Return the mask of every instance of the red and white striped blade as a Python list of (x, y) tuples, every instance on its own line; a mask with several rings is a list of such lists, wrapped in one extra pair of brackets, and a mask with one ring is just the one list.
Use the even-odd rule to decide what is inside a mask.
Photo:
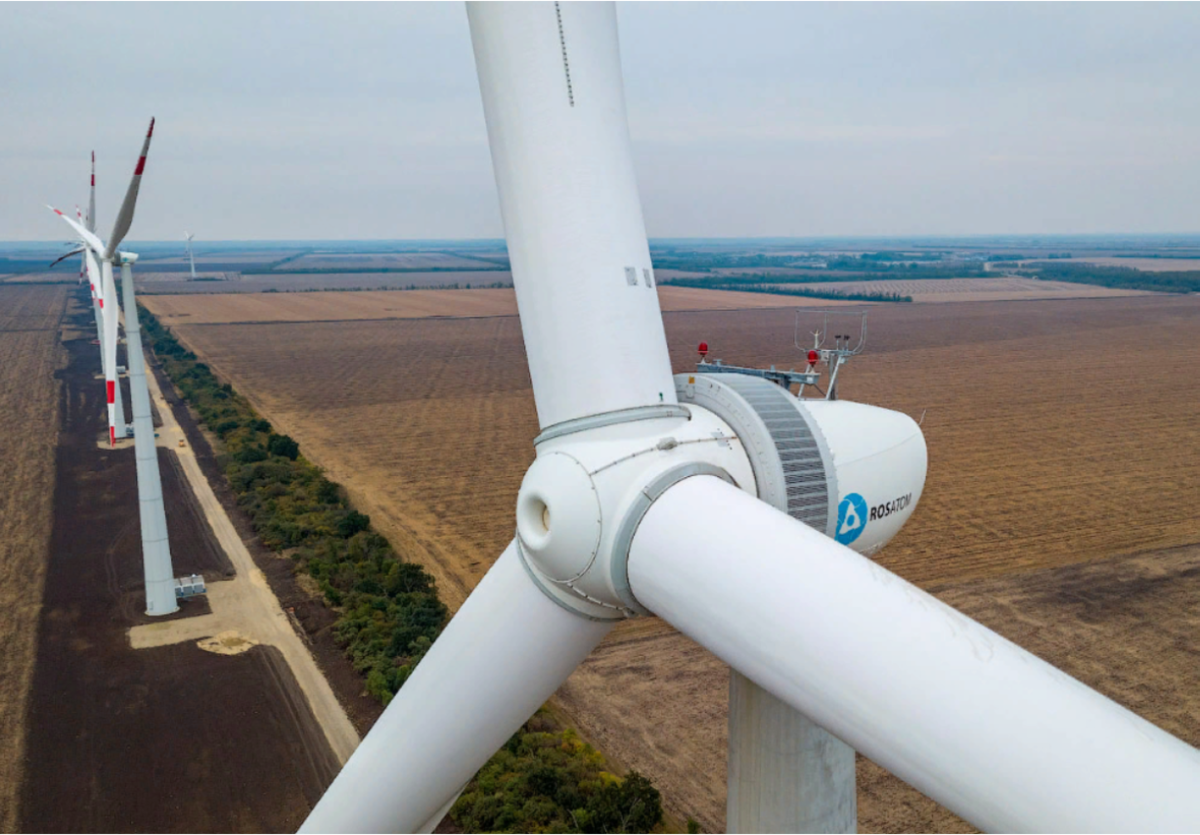
[[(85, 248), (81, 248), (73, 250), (58, 258), (49, 265), (52, 268), (59, 263), (74, 255), (79, 254), (85, 251)], [(83, 276), (83, 266), (81, 262), (80, 276)]]
[(95, 207), (95, 154), (93, 150), (91, 153), (91, 181), (90, 188), (89, 207), (85, 225), (89, 231), (95, 232), (95, 220), (96, 216)]
[(154, 128), (155, 121), (152, 117), (132, 179), (114, 225), (105, 254), (106, 259), (111, 259), (115, 256), (118, 247), (125, 237), (132, 223), (141, 181)]
[(73, 228), (84, 242), (98, 254), (105, 252), (105, 244), (93, 233), (61, 211), (52, 206), (48, 206), (53, 212), (59, 216)]

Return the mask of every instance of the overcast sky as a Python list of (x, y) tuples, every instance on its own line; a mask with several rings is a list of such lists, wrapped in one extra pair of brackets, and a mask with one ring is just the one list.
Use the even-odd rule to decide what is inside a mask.
[[(654, 237), (1140, 232), (1200, 232), (1200, 4), (702, 4), (620, 4), (622, 52), (634, 150), (649, 234)], [(347, 239), (500, 237), (502, 233), (464, 10), (460, 4), (5, 4), (0, 9), (0, 240), (49, 240), (63, 236), (45, 202), (67, 208), (85, 201), (88, 151), (97, 150), (99, 227), (106, 236), (151, 114), (159, 119), (132, 239), (176, 239), (186, 227), (203, 239)]]

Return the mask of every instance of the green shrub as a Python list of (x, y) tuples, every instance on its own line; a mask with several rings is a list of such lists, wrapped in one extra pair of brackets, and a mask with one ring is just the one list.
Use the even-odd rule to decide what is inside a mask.
[(267, 450), (270, 454), (288, 458), (291, 460), (297, 460), (299, 453), (299, 444), (289, 436), (271, 433), (268, 435)]
[(253, 446), (245, 446), (234, 454), (234, 459), (240, 463), (247, 464), (264, 461), (268, 459), (268, 454), (266, 450), (259, 446), (255, 445)]
[(450, 817), (462, 830), (483, 832), (650, 832), (663, 821), (660, 795), (646, 778), (632, 770), (622, 780), (608, 771), (604, 757), (580, 740), (572, 730), (550, 731), (538, 730), (547, 724), (547, 716), (541, 710), (475, 775), (451, 810)]
[(344, 538), (348, 539), (361, 531), (367, 530), (370, 525), (370, 519), (367, 515), (351, 510), (338, 522), (337, 529), (338, 535)]

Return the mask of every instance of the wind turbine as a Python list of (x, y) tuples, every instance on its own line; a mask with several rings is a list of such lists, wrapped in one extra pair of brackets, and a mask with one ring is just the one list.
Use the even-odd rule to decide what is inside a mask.
[[(97, 343), (100, 348), (102, 367), (106, 368), (106, 355), (104, 350), (103, 297), (97, 290), (96, 282), (100, 281), (100, 271), (94, 255), (81, 235), (78, 239), (79, 246), (51, 263), (50, 267), (76, 254), (81, 254), (81, 280), (86, 276), (89, 286), (93, 309), (97, 330)], [(91, 171), (89, 209), (87, 216), (83, 217), (77, 206), (78, 223), (90, 232), (95, 231), (95, 152), (91, 152)], [(117, 415), (123, 414), (119, 386), (115, 389)]]
[(118, 255), (117, 248), (129, 230), (132, 221), (141, 179), (154, 126), (152, 117), (137, 165), (107, 244), (98, 238), (93, 231), (74, 221), (55, 208), (49, 208), (70, 224), (99, 261), (99, 271), (101, 283), (101, 307), (103, 312), (104, 328), (103, 348), (109, 413), (110, 445), (115, 445), (116, 438), (126, 436), (128, 431), (120, 401), (119, 382), (117, 371), (117, 350), (119, 316), (120, 312), (113, 276), (113, 261)]
[(194, 258), (192, 250), (191, 243), (194, 237), (194, 233), (184, 231), (186, 246), (190, 264), (191, 274), (191, 280), (196, 280), (196, 275), (194, 262)]
[(125, 317), (126, 344), (132, 407), (144, 571), (148, 616), (168, 615), (178, 609), (155, 440), (131, 267), (138, 256), (117, 250), (131, 226), (155, 121), (152, 117), (134, 173), (107, 244), (100, 240), (92, 230), (50, 207), (72, 226), (84, 241), (90, 265), (98, 257), (103, 292), (104, 330), (103, 342), (111, 445), (115, 444), (118, 418), (124, 434), (124, 414), (114, 407), (119, 384), (116, 378), (116, 356), (117, 330), (120, 313), (113, 276), (113, 260), (119, 260), (126, 308)]
[[(301, 831), (430, 831), (479, 767), (540, 706), (617, 623), (627, 617), (653, 612), (702, 645), (788, 708), (983, 829), (1011, 831), (1191, 830), (1200, 822), (1200, 753), (874, 563), (843, 542), (869, 551), (888, 539), (912, 505), (888, 512), (924, 480), (924, 442), (896, 413), (838, 400), (818, 405), (713, 374), (672, 376), (635, 179), (621, 82), (615, 8), (610, 4), (470, 3), (468, 15), (541, 434), (516, 502), (516, 537), (472, 593), (311, 813)], [(817, 481), (794, 466), (806, 457), (824, 465), (825, 529), (817, 530), (804, 517), (820, 519)], [(810, 438), (820, 455), (804, 452)]]

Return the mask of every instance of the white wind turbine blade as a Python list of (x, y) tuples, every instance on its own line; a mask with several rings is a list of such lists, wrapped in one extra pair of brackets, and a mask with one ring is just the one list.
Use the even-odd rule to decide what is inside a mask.
[(100, 346), (101, 353), (102, 369), (105, 362), (104, 339), (104, 322), (101, 291), (96, 285), (101, 282), (101, 272), (96, 254), (90, 247), (85, 252), (87, 268), (87, 277), (90, 287), (97, 330), (97, 342)]
[(574, 418), (661, 403), (676, 403), (669, 359), (631, 155), (622, 84), (614, 7), (607, 3), (468, 3), (468, 15), (522, 329), (540, 424), (543, 428)]
[(758, 684), (882, 766), (985, 831), (1193, 831), (1200, 821), (1200, 752), (858, 554), (719, 479), (697, 475), (670, 488), (649, 508), (633, 539), (628, 566), (630, 584), (637, 600)]
[(99, 300), (99, 292), (96, 285), (100, 278), (100, 273), (99, 264), (96, 258), (96, 254), (92, 249), (88, 248), (85, 252), (87, 278), (89, 283), (94, 302)]
[(136, 167), (125, 197), (117, 216), (104, 257), (110, 260), (114, 257), (120, 244), (124, 239), (132, 223), (141, 181), (152, 136), (155, 122), (152, 117)]
[(105, 250), (104, 244), (96, 235), (61, 211), (49, 205), (48, 208), (70, 225), (78, 235), (82, 241), (98, 255), (101, 255)]
[(609, 631), (613, 622), (595, 622), (577, 616), (551, 601), (530, 579), (511, 543), (466, 602), (343, 768), (305, 822), (300, 832), (415, 832), (428, 825), (491, 756), (542, 705)]

